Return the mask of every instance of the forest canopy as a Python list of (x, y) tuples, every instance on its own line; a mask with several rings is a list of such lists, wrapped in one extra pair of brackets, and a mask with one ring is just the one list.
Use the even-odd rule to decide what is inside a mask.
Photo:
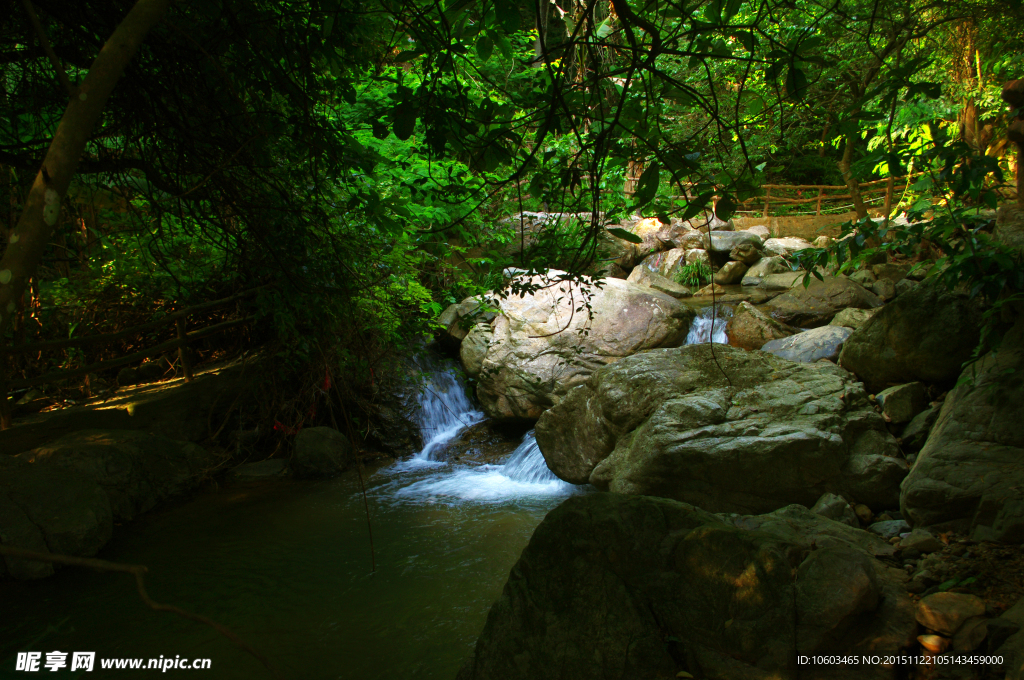
[[(976, 216), (979, 208), (995, 208), (1016, 160), (1008, 132), (1018, 112), (1001, 99), (1002, 85), (1020, 75), (1024, 19), (1021, 0), (592, 0), (480, 1), (181, 0), (167, 4), (119, 78), (88, 137), (39, 258), (10, 284), (0, 307), (0, 342), (101, 331), (107, 318), (143, 320), (189, 304), (272, 282), (255, 303), (285, 361), (303, 364), (317, 359), (329, 338), (351, 375), (370, 373), (397, 349), (421, 341), (444, 306), (500, 284), (502, 270), (511, 264), (539, 268), (552, 265), (550, 249), (527, 261), (516, 258), (509, 216), (528, 209), (584, 215), (567, 242), (573, 274), (592, 273), (603, 228), (629, 214), (689, 219), (715, 211), (723, 220), (767, 182), (847, 185), (857, 205), (859, 235), (845, 251), (807, 252), (806, 263), (848, 262), (873, 246), (891, 250), (938, 242), (951, 285), (967, 283), (994, 298), (1021, 285), (1019, 267), (1003, 252), (989, 247)], [(128, 0), (5, 0), (0, 17), (0, 193), (0, 253), (9, 263), (15, 233), (55, 131), (102, 47), (137, 4)], [(870, 221), (858, 197), (859, 182), (918, 173), (900, 208), (936, 216), (931, 227), (897, 231)]]

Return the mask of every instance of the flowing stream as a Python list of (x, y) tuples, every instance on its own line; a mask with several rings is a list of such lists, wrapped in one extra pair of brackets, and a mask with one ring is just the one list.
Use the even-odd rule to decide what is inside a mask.
[[(324, 482), (271, 481), (230, 484), (140, 518), (130, 526), (117, 528), (98, 558), (148, 566), (147, 588), (152, 599), (205, 615), (235, 631), (274, 663), (284, 678), (367, 680), (435, 678), (451, 680), (468, 654), (516, 559), (543, 515), (569, 495), (586, 491), (559, 480), (548, 469), (531, 430), (517, 439), (489, 430), (452, 363), (425, 366), (426, 379), (419, 398), (419, 424), (426, 445), (411, 458), (367, 471), (366, 483), (377, 569), (371, 572), (371, 549), (362, 494), (355, 473)], [(47, 672), (45, 676), (103, 678), (152, 677), (156, 671), (103, 670), (100, 659), (210, 658), (210, 671), (169, 670), (166, 674), (236, 680), (272, 677), (257, 661), (209, 627), (143, 606), (130, 576), (65, 567), (52, 578), (32, 582), (0, 581), (0, 679), (28, 677), (14, 670), (16, 652), (96, 652), (97, 662), (93, 673)], [(725, 342), (726, 307), (722, 306), (713, 324), (709, 307), (699, 311), (686, 342)]]
[(726, 327), (729, 319), (732, 315), (732, 309), (724, 305), (707, 305), (700, 309), (692, 324), (686, 340), (686, 344), (698, 344), (710, 342), (721, 343), (727, 343)]
[[(421, 393), (419, 420), (426, 445), (408, 460), (378, 468), (365, 475), (377, 569), (372, 573), (367, 521), (355, 474), (324, 482), (276, 481), (230, 485), (147, 515), (119, 530), (98, 558), (148, 566), (147, 587), (151, 598), (207, 616), (230, 628), (274, 662), (284, 678), (331, 679), (453, 678), (468, 654), (517, 557), (545, 513), (578, 489), (552, 476), (530, 432), (518, 440), (488, 433), (457, 372), (450, 366), (433, 367)], [(209, 627), (170, 614), (150, 611), (140, 602), (131, 576), (65, 568), (46, 581), (0, 583), (0, 678), (27, 677), (14, 670), (16, 652), (78, 651), (95, 651), (98, 658), (210, 658), (211, 671), (168, 670), (168, 675), (248, 680), (271, 677), (259, 663)], [(98, 665), (88, 678), (152, 677), (156, 671), (102, 670)], [(46, 677), (81, 675), (62, 670)]]

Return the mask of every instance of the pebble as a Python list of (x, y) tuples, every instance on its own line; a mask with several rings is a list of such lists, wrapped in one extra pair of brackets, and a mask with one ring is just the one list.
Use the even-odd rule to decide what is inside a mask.
[(889, 520), (887, 521), (881, 521), (870, 524), (868, 530), (885, 538), (890, 539), (897, 536), (902, 532), (911, 530), (909, 526), (904, 520)]
[(928, 531), (919, 528), (911, 531), (909, 535), (901, 539), (901, 545), (908, 549), (914, 549), (918, 550), (922, 553), (932, 553), (943, 549), (943, 544)]
[(986, 607), (984, 601), (975, 596), (961, 593), (940, 592), (926, 596), (917, 604), (916, 618), (919, 623), (929, 629), (941, 634), (949, 636), (954, 635), (967, 620), (973, 617), (984, 615)]
[(919, 559), (921, 555), (921, 551), (915, 548), (905, 548), (900, 551), (901, 558), (908, 560), (915, 560)]
[(922, 635), (917, 638), (923, 649), (932, 654), (939, 654), (949, 646), (950, 640), (938, 635)]
[(856, 504), (852, 507), (855, 513), (862, 524), (870, 524), (873, 514), (868, 506), (861, 504)]

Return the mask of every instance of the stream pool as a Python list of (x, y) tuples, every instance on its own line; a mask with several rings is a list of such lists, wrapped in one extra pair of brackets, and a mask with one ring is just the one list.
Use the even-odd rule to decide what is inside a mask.
[[(372, 573), (366, 514), (356, 472), (325, 482), (273, 481), (229, 485), (146, 516), (118, 530), (98, 558), (148, 566), (147, 588), (152, 599), (201, 614), (225, 625), (270, 659), (284, 679), (319, 679), (452, 678), (468, 655), (515, 561), (545, 513), (578, 489), (551, 476), (529, 432), (517, 448), (514, 438), (499, 457), (490, 449), (490, 464), (471, 439), (459, 442), (465, 428), (481, 421), (451, 371), (434, 374), (422, 400), (424, 433), (433, 432), (424, 450), (410, 459), (365, 472), (377, 569)], [(212, 629), (170, 613), (150, 611), (140, 600), (131, 576), (64, 567), (50, 579), (0, 583), (0, 678), (27, 678), (37, 674), (15, 671), (17, 651), (54, 652), (95, 652), (97, 660), (93, 673), (40, 670), (46, 677), (123, 678), (159, 676), (160, 670), (103, 670), (100, 658), (209, 658), (210, 670), (168, 670), (167, 675), (228, 679), (271, 678), (259, 662)]]
[[(426, 379), (419, 398), (419, 423), (426, 446), (415, 456), (365, 472), (376, 564), (373, 572), (364, 504), (356, 472), (325, 482), (273, 481), (231, 484), (153, 513), (117, 531), (98, 558), (148, 566), (147, 589), (154, 600), (206, 616), (234, 631), (271, 661), (282, 678), (301, 680), (385, 680), (432, 678), (452, 680), (469, 653), (515, 561), (544, 515), (571, 494), (587, 492), (554, 478), (530, 433), (511, 436), (492, 433), (466, 394), (465, 386), (450, 362), (423, 366)], [(65, 567), (48, 580), (0, 582), (0, 679), (41, 676), (15, 670), (17, 652), (40, 652), (45, 677), (126, 678), (164, 676), (160, 670), (102, 669), (101, 659), (209, 658), (210, 670), (167, 670), (166, 675), (229, 680), (272, 678), (259, 662), (210, 627), (146, 607), (138, 597), (132, 576)], [(725, 319), (705, 307), (694, 321), (688, 342), (725, 342)], [(44, 670), (47, 652), (96, 652), (94, 671)]]

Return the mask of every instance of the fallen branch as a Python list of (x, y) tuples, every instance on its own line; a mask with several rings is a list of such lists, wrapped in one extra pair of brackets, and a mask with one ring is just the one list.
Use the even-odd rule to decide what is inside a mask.
[(260, 661), (268, 670), (274, 678), (281, 679), (280, 675), (265, 656), (257, 651), (228, 628), (204, 616), (192, 613), (172, 605), (161, 604), (151, 599), (144, 586), (144, 574), (148, 573), (148, 568), (142, 565), (125, 564), (92, 558), (84, 558), (37, 552), (0, 544), (0, 554), (20, 559), (31, 560), (84, 567), (99, 571), (128, 573), (134, 575), (139, 594), (144, 603), (155, 611), (171, 612), (190, 620), (205, 624), (215, 629), (239, 647)]

